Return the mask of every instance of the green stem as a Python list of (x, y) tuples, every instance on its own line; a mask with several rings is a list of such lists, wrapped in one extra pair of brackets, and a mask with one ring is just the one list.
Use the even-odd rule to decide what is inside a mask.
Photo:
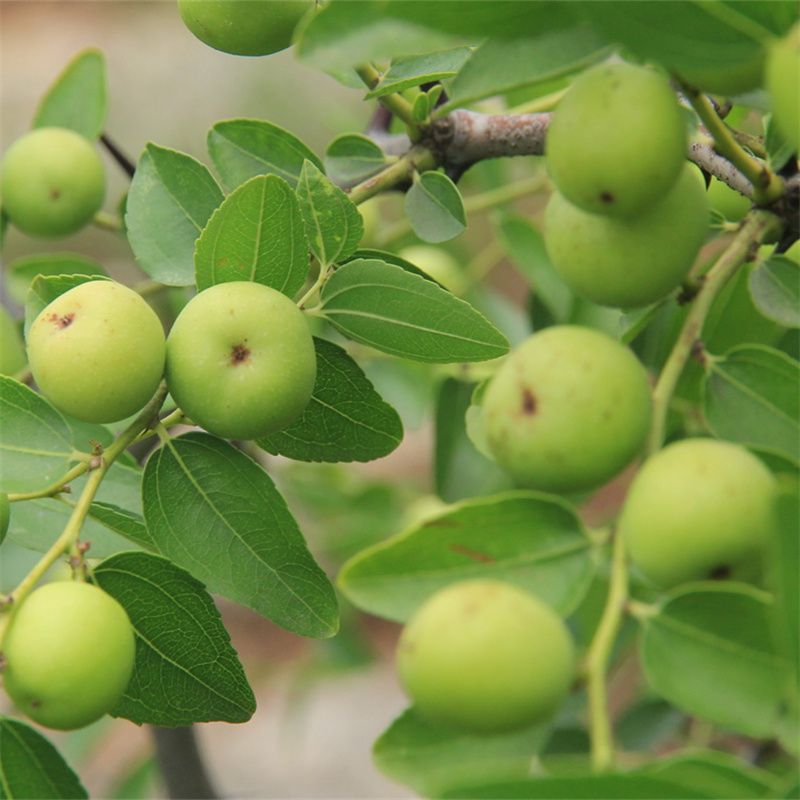
[(606, 676), (611, 653), (626, 607), (628, 592), (628, 576), (625, 550), (623, 537), (617, 532), (613, 540), (611, 576), (606, 604), (597, 630), (589, 648), (586, 660), (587, 688), (589, 704), (592, 770), (596, 772), (605, 771), (613, 767), (615, 757), (612, 725), (608, 707)]
[(87, 460), (77, 464), (52, 484), (42, 489), (29, 492), (15, 493), (9, 493), (8, 498), (9, 502), (17, 502), (41, 498), (51, 497), (64, 491), (66, 485), (88, 471), (91, 463)]
[(646, 452), (651, 455), (661, 448), (665, 435), (667, 416), (672, 396), (685, 366), (701, 335), (704, 323), (714, 299), (757, 244), (779, 224), (777, 218), (767, 211), (754, 210), (749, 213), (734, 239), (706, 275), (684, 322), (675, 344), (661, 372), (653, 392), (653, 416), (647, 443)]
[(709, 98), (694, 87), (681, 83), (683, 91), (706, 128), (713, 138), (717, 152), (729, 160), (753, 184), (753, 200), (758, 205), (766, 205), (778, 199), (785, 191), (784, 182), (765, 163), (748, 154), (739, 143), (730, 129), (717, 114)]
[[(414, 119), (412, 105), (403, 97), (395, 92), (378, 97), (378, 101), (396, 116), (403, 121), (409, 130), (409, 134), (414, 141), (418, 138), (419, 134), (418, 126)], [(356, 72), (367, 87), (372, 90), (380, 82), (381, 76), (378, 70), (371, 64), (366, 64), (356, 68)]]
[(296, 303), (299, 309), (303, 309), (304, 305), (319, 291), (329, 276), (330, 271), (330, 267), (326, 266), (320, 265), (318, 275), (311, 286)]
[(98, 211), (94, 216), (92, 221), (94, 225), (100, 228), (114, 232), (120, 232), (122, 229), (122, 224), (117, 216), (108, 212), (102, 211)]
[(373, 196), (396, 186), (411, 178), (415, 172), (434, 168), (437, 164), (432, 152), (425, 148), (415, 147), (403, 156), (380, 172), (353, 187), (348, 194), (349, 199), (356, 204), (362, 203)]
[(136, 439), (143, 429), (147, 428), (163, 403), (167, 393), (166, 385), (162, 383), (157, 393), (129, 427), (110, 445), (99, 459), (99, 464), (92, 471), (62, 533), (48, 550), (19, 584), (5, 599), (4, 613), (0, 617), (0, 649), (15, 611), (50, 567), (62, 554), (70, 550), (77, 541), (82, 527), (96, 494), (105, 475), (112, 464)]

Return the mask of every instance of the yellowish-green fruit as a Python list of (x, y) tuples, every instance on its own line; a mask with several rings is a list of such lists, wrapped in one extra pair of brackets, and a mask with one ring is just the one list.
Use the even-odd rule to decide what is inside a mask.
[(0, 306), (0, 374), (13, 376), (25, 367), (26, 359), (23, 342), (16, 323), (4, 307)]
[(644, 575), (658, 585), (667, 588), (687, 581), (728, 576), (740, 566), (758, 562), (773, 529), (773, 510), (776, 488), (775, 479), (759, 459), (737, 444), (699, 438), (683, 440), (668, 446), (647, 461), (633, 481), (619, 521), (619, 533), (624, 536), (632, 560)]
[(522, 727), (551, 716), (567, 696), (574, 674), (574, 647), (566, 626), (550, 608), (531, 595), (509, 584), (492, 580), (476, 580), (453, 584), (439, 591), (426, 601), (409, 622), (402, 634), (397, 653), (398, 670), (403, 684), (419, 713), (435, 722), (458, 727), (474, 733), (495, 733)]
[(798, 24), (782, 39), (776, 42), (770, 47), (766, 67), (765, 81), (772, 103), (773, 119), (779, 130), (785, 138), (796, 150), (800, 150), (800, 24)]
[(360, 247), (366, 247), (372, 244), (381, 223), (381, 218), (378, 197), (373, 197), (358, 206), (358, 210), (362, 218), (364, 229)]
[(686, 126), (675, 96), (665, 78), (650, 69), (623, 63), (600, 65), (582, 74), (559, 103), (547, 133), (546, 156), (548, 172), (561, 193), (573, 204), (588, 212), (619, 217), (639, 215), (663, 196), (677, 180), (685, 158)]
[(706, 236), (709, 222), (708, 202), (700, 171), (687, 164), (679, 179), (662, 200), (636, 218), (613, 218), (588, 213), (575, 206), (557, 192), (551, 196), (545, 215), (545, 244), (551, 260), (566, 283), (577, 293), (598, 304), (617, 307), (638, 307), (657, 301), (678, 287), (689, 271)]
[(728, 62), (713, 66), (707, 65), (692, 68), (683, 66), (679, 70), (681, 78), (690, 85), (703, 91), (728, 97), (737, 95), (757, 89), (761, 85), (765, 55), (762, 49), (743, 61), (736, 63)]
[(708, 202), (711, 208), (721, 214), (729, 221), (739, 221), (745, 216), (752, 206), (751, 201), (746, 197), (713, 176), (707, 191)]
[(651, 402), (647, 373), (631, 351), (607, 335), (592, 329), (576, 326), (555, 326), (538, 332), (514, 349), (502, 365), (487, 388), (483, 402), (485, 429), (489, 447), (497, 462), (521, 485), (555, 491), (581, 490), (598, 486), (613, 477), (639, 453), (643, 445), (651, 417)]
[(76, 419), (97, 423), (119, 421), (140, 410), (154, 394), (163, 375), (165, 358), (165, 338), (160, 320), (144, 299), (130, 288), (112, 281), (97, 280), (80, 284), (57, 297), (37, 316), (28, 333), (27, 342), (29, 362), (33, 376), (43, 395), (57, 408)]
[(10, 503), (7, 494), (3, 493), (0, 493), (0, 543), (3, 542), (8, 531), (10, 520)]
[(294, 30), (298, 22), (313, 5), (313, 0), (178, 0), (179, 11), (185, 24), (196, 37), (214, 49), (231, 54), (247, 56), (262, 56), (277, 52), (290, 46)]
[(192, 421), (214, 434), (231, 439), (253, 439), (284, 428), (300, 415), (310, 400), (316, 375), (316, 359), (313, 340), (304, 316), (290, 298), (271, 288), (254, 282), (228, 282), (215, 285), (203, 291), (190, 301), (177, 318), (167, 340), (167, 381), (174, 400)]
[(446, 251), (442, 249), (425, 245), (413, 245), (403, 249), (397, 254), (402, 258), (418, 267), (445, 288), (455, 295), (463, 292), (466, 286), (466, 278), (464, 272), (453, 257)]
[(45, 237), (64, 236), (75, 232), (87, 224), (101, 207), (105, 192), (105, 176), (103, 164), (94, 146), (86, 139), (74, 131), (58, 128), (41, 128), (32, 131), (19, 139), (9, 148), (0, 167), (0, 191), (4, 209), (13, 224), (27, 234)]
[(50, 728), (69, 730), (86, 726), (112, 710), (123, 696), (133, 670), (135, 653), (134, 630), (123, 607), (112, 597), (91, 584), (61, 581), (44, 585), (25, 599), (13, 618), (4, 646), (5, 659), (4, 688), (19, 710), (36, 722)]

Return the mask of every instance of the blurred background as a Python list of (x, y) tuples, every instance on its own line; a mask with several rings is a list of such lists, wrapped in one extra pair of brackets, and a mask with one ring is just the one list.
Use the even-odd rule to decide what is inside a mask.
[[(72, 56), (85, 47), (99, 47), (107, 59), (109, 87), (108, 135), (134, 161), (148, 141), (189, 153), (207, 164), (206, 132), (216, 120), (239, 117), (263, 118), (291, 130), (320, 155), (336, 134), (364, 131), (375, 105), (362, 102), (362, 94), (296, 62), (291, 51), (256, 59), (229, 56), (206, 47), (185, 29), (174, 2), (127, 2), (123, 0), (45, 2), (0, 0), (0, 142), (3, 151), (29, 128), (40, 97)], [(406, 705), (391, 666), (397, 626), (358, 614), (343, 602), (343, 632), (331, 642), (312, 642), (286, 633), (245, 609), (221, 602), (223, 617), (258, 698), (258, 711), (247, 725), (206, 724), (196, 727), (198, 742), (217, 790), (226, 797), (406, 797), (409, 791), (388, 781), (371, 765), (371, 744)], [(440, 456), (461, 465), (445, 485), (437, 485), (434, 467), (436, 406), (450, 419), (462, 418), (473, 386), (455, 380), (454, 369), (426, 367), (358, 352), (359, 361), (386, 399), (399, 410), (406, 430), (405, 442), (390, 457), (365, 465), (305, 465), (272, 458), (264, 462), (285, 495), (314, 552), (333, 577), (349, 555), (394, 533), (440, 504), (436, 491), (449, 502), (466, 495), (493, 492), (506, 482), (459, 432)], [(81, 776), (92, 797), (164, 797), (166, 792), (155, 761), (151, 731), (108, 718), (84, 730), (66, 735), (47, 733)], [(461, 292), (491, 271), (491, 286), (470, 297), (516, 342), (529, 332), (525, 282), (507, 263), (486, 214), (470, 214), (470, 230), (440, 251), (453, 257), (439, 279)], [(3, 252), (4, 268), (25, 256), (47, 252), (74, 252), (97, 260), (113, 278), (135, 285), (147, 278), (136, 266), (124, 237), (91, 225), (73, 237), (56, 241), (34, 240), (11, 228)], [(396, 250), (418, 243), (402, 221), (402, 197), (398, 194), (371, 201), (365, 244)], [(536, 158), (513, 163), (490, 162), (472, 170), (460, 184), (467, 195), (519, 180), (535, 182), (541, 168)], [(4, 545), (0, 574), (1, 590), (11, 589), (38, 556), (8, 542)], [(127, 187), (127, 177), (104, 151), (108, 177), (105, 211), (114, 213)], [(182, 290), (171, 290), (151, 298), (167, 324), (188, 295)], [(517, 209), (538, 211), (539, 199), (521, 197)], [(23, 310), (4, 294), (3, 302), (18, 319)]]

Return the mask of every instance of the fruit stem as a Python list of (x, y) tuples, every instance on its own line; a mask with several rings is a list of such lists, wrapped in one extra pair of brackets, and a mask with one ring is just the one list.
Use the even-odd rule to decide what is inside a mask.
[(79, 477), (89, 469), (90, 465), (90, 460), (85, 460), (73, 467), (52, 484), (42, 489), (28, 492), (18, 493), (9, 493), (8, 498), (9, 502), (17, 502), (41, 498), (51, 497), (64, 491), (67, 484)]
[(716, 150), (733, 164), (753, 185), (753, 200), (758, 205), (768, 205), (783, 195), (785, 191), (784, 182), (765, 163), (749, 155), (737, 140), (730, 129), (718, 115), (710, 99), (695, 88), (681, 82), (682, 89), (700, 119), (714, 140)]
[(122, 224), (116, 216), (108, 212), (102, 211), (98, 211), (94, 216), (92, 222), (97, 227), (117, 233), (122, 230)]
[(99, 459), (99, 463), (92, 471), (62, 533), (12, 592), (6, 597), (2, 615), (0, 617), (0, 650), (15, 611), (54, 562), (77, 542), (82, 527), (96, 494), (105, 475), (112, 464), (136, 439), (143, 429), (149, 426), (163, 404), (167, 394), (166, 384), (162, 382), (157, 392), (134, 421), (105, 451)]
[(321, 288), (327, 279), (331, 271), (329, 266), (320, 265), (319, 272), (317, 277), (311, 286), (296, 303), (298, 307), (302, 310), (304, 306)]
[[(398, 93), (390, 93), (377, 98), (380, 103), (406, 124), (410, 138), (415, 142), (419, 137), (419, 128), (414, 118), (412, 105)], [(366, 86), (370, 89), (374, 89), (381, 80), (381, 73), (371, 64), (365, 64), (356, 68), (356, 72)]]
[(676, 342), (661, 372), (653, 392), (653, 416), (646, 448), (647, 454), (653, 454), (661, 448), (665, 436), (667, 415), (672, 397), (685, 365), (690, 357), (697, 342), (701, 335), (704, 323), (714, 299), (755, 247), (780, 224), (778, 218), (766, 211), (755, 209), (747, 215), (734, 239), (705, 276), (702, 285), (693, 300)]
[(587, 689), (589, 704), (592, 770), (597, 773), (613, 768), (615, 758), (612, 726), (608, 706), (606, 675), (611, 653), (626, 607), (628, 592), (628, 577), (626, 557), (623, 537), (618, 532), (613, 537), (611, 574), (608, 595), (599, 625), (589, 648), (586, 661)]

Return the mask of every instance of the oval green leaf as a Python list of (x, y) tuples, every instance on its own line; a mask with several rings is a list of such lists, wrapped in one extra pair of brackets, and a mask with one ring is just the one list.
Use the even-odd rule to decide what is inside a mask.
[(466, 213), (461, 195), (454, 183), (443, 173), (429, 171), (422, 174), (413, 184), (406, 194), (404, 207), (414, 232), (424, 241), (438, 243), (449, 240), (457, 236), (466, 229)]
[(748, 287), (755, 306), (765, 317), (785, 327), (796, 328), (800, 327), (800, 264), (784, 256), (772, 256), (750, 273)]
[(274, 175), (252, 178), (234, 190), (213, 213), (196, 243), (194, 255), (196, 281), (199, 291), (225, 281), (252, 281), (269, 286), (291, 297), (302, 287), (309, 269), (308, 248), (303, 221), (294, 193), (285, 181)]
[(386, 164), (386, 157), (382, 150), (374, 141), (363, 135), (357, 134), (344, 134), (334, 139), (327, 148), (324, 161), (326, 171), (331, 180), (343, 185), (349, 185), (364, 179), (380, 170)]
[(81, 255), (69, 253), (47, 253), (23, 257), (15, 260), (7, 266), (5, 277), (6, 285), (10, 298), (20, 305), (24, 305), (28, 290), (34, 279), (39, 276), (66, 275), (106, 275), (104, 268), (98, 263)]
[(557, 498), (533, 492), (513, 492), (465, 502), (361, 553), (346, 563), (339, 575), (339, 586), (354, 604), (367, 612), (398, 621), (405, 622), (430, 595), (449, 584), (466, 579), (489, 578), (507, 581), (535, 594), (565, 616), (573, 610), (587, 589), (594, 571), (593, 545), (573, 509)]

